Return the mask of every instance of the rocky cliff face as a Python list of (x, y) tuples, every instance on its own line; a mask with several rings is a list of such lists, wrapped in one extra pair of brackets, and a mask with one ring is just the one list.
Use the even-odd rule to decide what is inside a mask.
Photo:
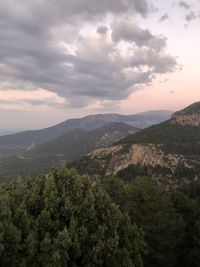
[(171, 123), (176, 123), (186, 126), (191, 126), (196, 127), (200, 126), (200, 113), (193, 113), (195, 114), (181, 115), (176, 115), (172, 117)]
[(130, 147), (128, 151), (125, 151), (124, 145), (120, 145), (109, 148), (101, 149), (96, 150), (89, 154), (90, 159), (96, 159), (101, 160), (106, 169), (105, 171), (106, 175), (117, 174), (121, 170), (125, 169), (127, 167), (132, 164), (136, 165), (156, 167), (157, 166), (169, 168), (172, 172), (178, 164), (182, 164), (184, 166), (188, 168), (192, 168), (191, 162), (187, 160), (184, 156), (182, 156), (175, 154), (165, 154), (162, 150), (161, 145), (157, 146), (153, 144), (142, 145), (140, 144), (135, 144)]
[(116, 142), (130, 134), (132, 134), (136, 132), (137, 131), (136, 129), (124, 130), (122, 129), (121, 131), (120, 129), (118, 130), (109, 131), (102, 135), (102, 137), (96, 142), (95, 146), (96, 148), (100, 147), (104, 147), (108, 146), (113, 143)]

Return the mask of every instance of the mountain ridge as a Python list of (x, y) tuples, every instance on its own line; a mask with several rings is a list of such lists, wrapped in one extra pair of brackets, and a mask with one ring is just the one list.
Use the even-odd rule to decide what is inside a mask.
[(0, 173), (2, 177), (14, 177), (17, 173), (17, 175), (26, 176), (30, 174), (33, 176), (37, 175), (46, 170), (47, 171), (52, 165), (57, 164), (63, 161), (68, 162), (75, 160), (77, 160), (95, 149), (105, 147), (113, 143), (127, 135), (135, 132), (139, 130), (139, 129), (131, 127), (132, 126), (119, 122), (112, 122), (98, 128), (90, 131), (86, 131), (81, 129), (74, 129), (59, 137), (46, 143), (33, 147), (28, 151), (6, 159), (2, 159), (0, 163)]
[(110, 122), (123, 122), (137, 128), (144, 128), (162, 121), (166, 120), (170, 117), (171, 113), (170, 111), (149, 111), (151, 112), (140, 113), (133, 115), (106, 114), (91, 115), (78, 119), (70, 119), (58, 124), (45, 129), (30, 131), (26, 131), (19, 133), (4, 136), (0, 136), (0, 156), (9, 156), (26, 151), (26, 150), (35, 145), (38, 145), (47, 142), (56, 138), (74, 129), (79, 128), (85, 130), (92, 130), (100, 127)]
[(173, 118), (177, 116), (186, 115), (188, 115), (196, 113), (200, 113), (200, 101), (196, 102), (179, 111), (173, 113), (171, 117)]
[(177, 112), (173, 113), (171, 117), (172, 121), (172, 123), (177, 123), (182, 125), (195, 126), (200, 126), (200, 102), (196, 102), (182, 110)]

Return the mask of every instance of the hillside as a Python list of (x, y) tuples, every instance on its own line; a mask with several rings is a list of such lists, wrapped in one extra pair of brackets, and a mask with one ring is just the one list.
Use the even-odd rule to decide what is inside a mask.
[[(197, 123), (200, 116), (200, 104), (196, 103), (194, 112), (191, 112), (191, 109), (184, 109), (184, 112), (175, 113), (170, 120), (148, 128), (134, 134), (128, 136), (121, 140), (111, 147), (96, 150), (74, 165), (82, 172), (88, 172), (94, 174), (99, 174), (94, 170), (98, 170), (99, 173), (108, 175), (113, 174), (119, 175), (121, 177), (129, 179), (136, 177), (138, 175), (152, 175), (157, 181), (166, 183), (166, 185), (172, 184), (179, 185), (182, 183), (187, 183), (192, 180), (200, 178), (200, 125)], [(182, 123), (183, 115), (185, 119), (185, 124)], [(183, 179), (180, 181), (180, 176)]]
[(113, 143), (130, 134), (138, 131), (138, 129), (125, 124), (120, 122), (118, 123), (109, 123), (101, 127), (94, 130), (88, 132), (80, 129), (76, 129), (69, 132), (53, 140), (46, 143), (40, 145), (28, 153), (26, 154), (32, 157), (53, 156), (57, 155), (58, 156), (65, 156), (65, 159), (71, 161), (81, 157), (86, 154), (97, 148), (105, 147)]
[(140, 113), (133, 115), (105, 114), (100, 114), (87, 116), (79, 119), (70, 119), (63, 122), (59, 124), (45, 129), (32, 131), (27, 131), (15, 134), (8, 135), (4, 136), (0, 136), (0, 157), (4, 157), (11, 156), (16, 154), (21, 153), (31, 148), (36, 146), (47, 142), (67, 133), (68, 132), (78, 128), (84, 130), (88, 131), (96, 129), (111, 122), (120, 122), (128, 124), (134, 127), (140, 128), (144, 128), (149, 126), (160, 122), (169, 119), (171, 112), (169, 111), (152, 111), (148, 112)]
[(61, 161), (65, 161), (69, 162), (71, 161), (80, 159), (81, 157), (98, 148), (106, 147), (128, 135), (136, 132), (139, 130), (123, 123), (118, 122), (116, 123), (109, 123), (101, 127), (91, 131), (87, 131), (80, 129), (76, 129), (69, 132), (53, 140), (43, 144), (37, 146), (31, 149), (25, 153), (20, 154), (14, 157), (9, 157), (8, 159), (0, 161), (0, 173), (2, 177), (11, 177), (16, 174), (25, 176), (29, 174), (33, 175), (33, 176), (37, 175), (41, 172), (48, 170), (53, 164), (56, 164)]
[(196, 113), (200, 113), (200, 102), (196, 102), (187, 107), (183, 109), (172, 114), (172, 118), (183, 115), (190, 115)]
[(173, 114), (172, 115), (172, 123), (177, 123), (186, 126), (200, 126), (200, 102), (197, 102), (180, 111)]

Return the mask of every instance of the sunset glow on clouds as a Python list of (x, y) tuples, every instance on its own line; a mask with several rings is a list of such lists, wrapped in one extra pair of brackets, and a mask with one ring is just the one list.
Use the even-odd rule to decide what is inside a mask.
[(175, 110), (199, 100), (200, 96), (200, 54), (199, 50), (200, 44), (199, 30), (200, 26), (200, 0), (180, 1), (171, 0), (167, 1), (156, 0), (151, 4), (144, 0), (114, 0), (100, 1), (94, 0), (70, 1), (66, 0), (52, 1), (31, 1), (20, 0), (17, 6), (14, 0), (2, 0), (0, 4), (0, 27), (1, 33), (0, 52), (0, 121), (3, 129), (25, 128), (45, 127), (68, 118), (83, 116), (89, 114), (110, 112), (128, 114), (147, 110), (160, 109)]
[(64, 99), (63, 99), (56, 94), (42, 89), (38, 89), (38, 90), (29, 91), (17, 90), (7, 90), (5, 91), (1, 90), (0, 93), (0, 106), (2, 109), (4, 105), (6, 110), (14, 107), (14, 105), (20, 109), (21, 109), (21, 105), (28, 105), (32, 106), (43, 105), (60, 105), (64, 104)]

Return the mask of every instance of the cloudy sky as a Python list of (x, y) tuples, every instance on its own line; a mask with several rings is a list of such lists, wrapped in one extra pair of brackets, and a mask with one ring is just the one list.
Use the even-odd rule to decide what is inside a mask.
[(160, 109), (176, 110), (200, 99), (200, 0), (170, 0), (166, 1), (158, 0), (149, 1), (145, 0), (31, 0), (0, 0), (0, 122), (1, 126), (0, 131), (18, 129), (29, 129), (45, 127), (70, 118), (99, 113), (115, 113), (130, 114), (142, 111)]

